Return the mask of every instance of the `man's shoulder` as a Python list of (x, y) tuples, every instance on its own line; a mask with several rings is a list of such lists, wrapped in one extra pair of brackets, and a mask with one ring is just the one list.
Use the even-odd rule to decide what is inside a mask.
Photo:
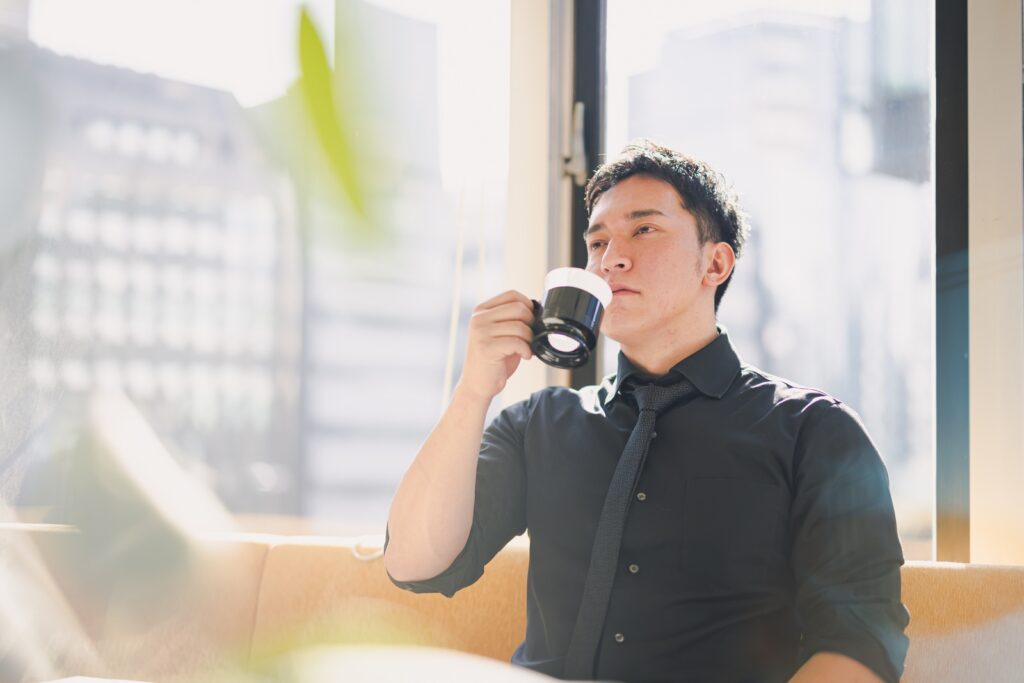
[(746, 406), (750, 406), (756, 419), (767, 419), (771, 424), (784, 425), (785, 431), (804, 443), (824, 443), (821, 439), (834, 442), (842, 436), (863, 440), (868, 431), (860, 415), (854, 408), (833, 395), (819, 388), (802, 384), (764, 371), (756, 367), (744, 364), (741, 368), (737, 381), (730, 391)]
[(755, 366), (743, 363), (733, 387), (736, 395), (751, 395), (765, 398), (775, 405), (784, 405), (801, 410), (820, 410), (828, 407), (839, 408), (845, 411), (853, 411), (838, 398), (823, 389), (797, 382), (765, 371)]
[(579, 409), (589, 412), (599, 411), (602, 404), (607, 394), (607, 382), (597, 385), (585, 386), (579, 389), (562, 386), (548, 386), (534, 392), (527, 398), (505, 407), (504, 412), (523, 418), (527, 418), (538, 411), (550, 414), (552, 410)]
[(544, 403), (554, 401), (579, 400), (575, 398), (592, 387), (585, 387), (579, 390), (569, 387), (555, 385), (542, 388), (533, 392), (525, 399), (523, 399), (509, 406), (517, 405), (531, 408), (540, 403)]
[(546, 387), (534, 393), (530, 399), (534, 409), (541, 406), (548, 408), (555, 406), (559, 406), (575, 408), (580, 407), (586, 410), (594, 409), (603, 400), (605, 383), (597, 385), (588, 385), (578, 389), (564, 386), (552, 386)]

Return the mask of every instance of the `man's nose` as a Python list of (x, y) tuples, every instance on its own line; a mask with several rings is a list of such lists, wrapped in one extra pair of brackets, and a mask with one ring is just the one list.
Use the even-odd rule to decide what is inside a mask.
[(603, 272), (611, 272), (615, 270), (628, 270), (631, 266), (631, 261), (628, 256), (612, 243), (608, 244), (602, 257), (601, 268)]

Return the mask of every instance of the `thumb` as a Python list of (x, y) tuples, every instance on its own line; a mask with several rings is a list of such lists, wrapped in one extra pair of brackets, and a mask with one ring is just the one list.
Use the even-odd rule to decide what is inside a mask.
[(522, 359), (519, 355), (513, 355), (505, 358), (505, 366), (507, 377), (511, 377), (518, 367)]

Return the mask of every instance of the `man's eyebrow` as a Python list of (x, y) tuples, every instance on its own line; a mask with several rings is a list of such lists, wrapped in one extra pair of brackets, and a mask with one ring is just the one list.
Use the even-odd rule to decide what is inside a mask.
[[(628, 220), (633, 220), (655, 215), (660, 216), (667, 216), (664, 213), (656, 209), (640, 209), (630, 212), (626, 217)], [(597, 223), (587, 227), (582, 236), (585, 238), (591, 234), (604, 228), (603, 224)]]
[(640, 209), (632, 212), (628, 214), (627, 218), (631, 219), (636, 219), (643, 218), (649, 216), (655, 215), (662, 216), (667, 216), (659, 210), (655, 209)]

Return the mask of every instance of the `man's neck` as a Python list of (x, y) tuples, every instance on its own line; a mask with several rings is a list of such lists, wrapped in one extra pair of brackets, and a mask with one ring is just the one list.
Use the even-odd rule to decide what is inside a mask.
[(634, 344), (621, 343), (621, 350), (637, 368), (650, 375), (659, 377), (665, 374), (678, 363), (711, 343), (719, 334), (713, 317), (709, 324), (703, 324), (699, 326), (682, 326), (678, 329), (648, 336), (648, 338)]

